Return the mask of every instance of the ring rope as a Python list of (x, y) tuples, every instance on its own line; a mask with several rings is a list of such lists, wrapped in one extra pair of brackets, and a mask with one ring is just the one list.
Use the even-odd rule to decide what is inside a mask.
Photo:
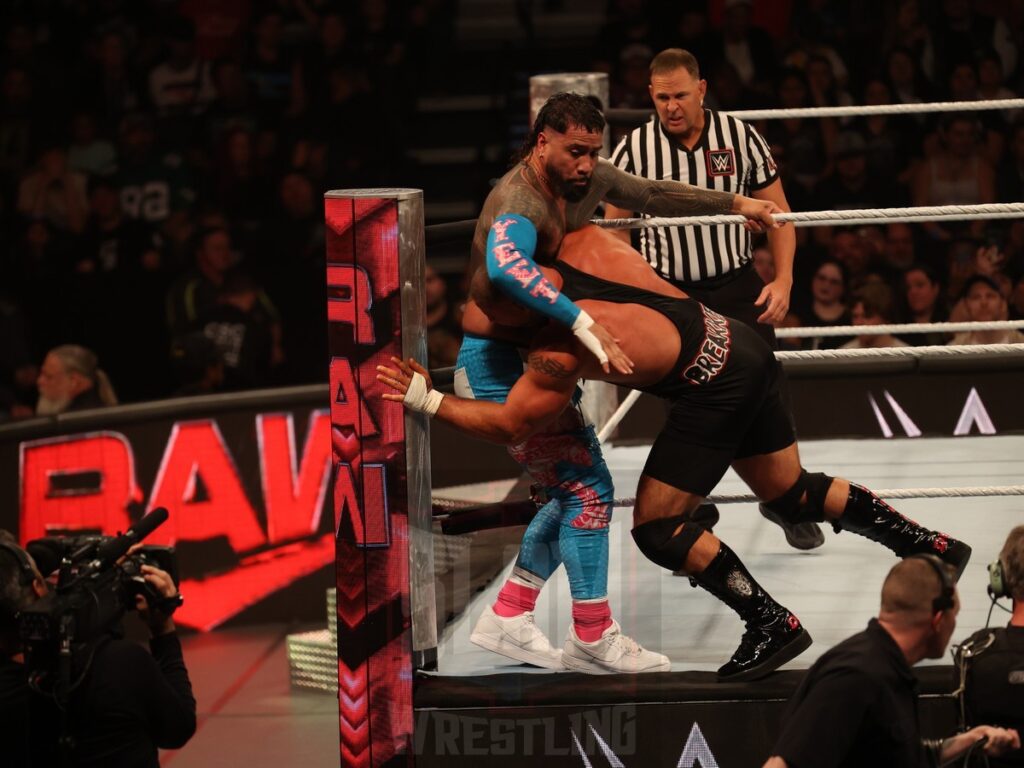
[[(890, 222), (1008, 218), (1024, 218), (1024, 203), (1003, 203), (997, 204), (926, 206), (895, 208), (878, 208), (825, 211), (786, 212), (773, 214), (774, 219), (781, 223), (789, 222), (797, 226), (826, 226), (870, 223), (879, 220)], [(704, 226), (746, 223), (746, 217), (736, 214), (721, 214), (707, 216), (634, 218), (591, 220), (596, 225), (611, 229), (630, 229), (679, 226)]]
[(782, 351), (775, 352), (775, 357), (780, 360), (890, 357), (927, 358), (940, 357), (964, 357), (1001, 354), (1024, 354), (1024, 342), (1013, 344), (989, 344), (945, 346), (941, 345), (932, 345), (912, 347), (887, 347), (852, 349), (833, 349)]
[[(945, 498), (1011, 496), (1024, 495), (1024, 485), (1012, 485), (1008, 486), (940, 487), (889, 489), (873, 490), (875, 495), (883, 499)], [(709, 504), (754, 503), (761, 501), (754, 494), (725, 494), (708, 496), (704, 502)], [(635, 507), (635, 497), (627, 497), (613, 500), (613, 507)]]
[[(774, 352), (775, 357), (780, 360), (806, 360), (821, 359), (832, 360), (846, 358), (910, 358), (965, 357), (1004, 354), (1024, 354), (1024, 342), (1015, 344), (988, 344), (948, 346), (932, 345), (913, 347), (888, 347), (857, 349), (836, 349), (781, 351)], [(639, 399), (641, 392), (633, 389), (623, 400), (598, 432), (598, 439), (602, 444), (606, 443), (610, 435)], [(855, 330), (861, 326), (849, 326)]]
[(1006, 321), (988, 321), (888, 324), (865, 326), (846, 325), (836, 326), (781, 328), (775, 330), (776, 338), (805, 338), (859, 335), (880, 335), (896, 333), (909, 334), (916, 334), (936, 332), (951, 333), (997, 330), (1010, 330), (1024, 328), (1024, 320), (1010, 320)]
[[(779, 119), (797, 118), (890, 115), (1016, 109), (1024, 107), (1024, 98), (952, 102), (928, 102), (912, 104), (857, 105), (841, 106), (722, 111), (721, 114), (727, 114), (742, 120)], [(605, 114), (610, 121), (619, 122), (648, 118), (653, 114), (652, 110), (644, 108), (631, 109), (617, 108), (606, 110)]]

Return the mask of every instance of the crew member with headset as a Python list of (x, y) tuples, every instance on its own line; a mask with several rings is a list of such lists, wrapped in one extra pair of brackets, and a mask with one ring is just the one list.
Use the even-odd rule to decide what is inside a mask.
[[(1024, 731), (1024, 524), (1011, 529), (996, 562), (989, 565), (989, 593), (993, 600), (1009, 597), (1012, 601), (1011, 619), (1006, 627), (979, 630), (961, 644), (956, 652), (956, 668), (960, 698), (962, 727), (968, 728), (980, 721)], [(989, 765), (995, 767), (1024, 766), (1024, 750), (1018, 749), (997, 758), (990, 758)]]
[(986, 756), (996, 756), (1021, 747), (1017, 730), (981, 725), (944, 740), (923, 740), (919, 727), (917, 682), (911, 667), (925, 658), (942, 659), (955, 626), (959, 605), (953, 570), (933, 554), (915, 554), (896, 563), (883, 582), (879, 617), (870, 621), (867, 628), (829, 650), (812, 666), (789, 701), (778, 739), (764, 768), (815, 768), (819, 766), (886, 766), (890, 768), (916, 768), (945, 764), (972, 750), (982, 750)]

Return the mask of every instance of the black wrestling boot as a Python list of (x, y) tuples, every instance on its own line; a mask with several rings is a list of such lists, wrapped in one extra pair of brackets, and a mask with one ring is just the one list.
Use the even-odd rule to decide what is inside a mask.
[(739, 646), (729, 661), (717, 672), (719, 681), (747, 681), (764, 677), (808, 648), (813, 640), (793, 614), (772, 599), (752, 577), (734, 552), (723, 542), (718, 553), (704, 571), (691, 576), (694, 581), (735, 610), (745, 622), (746, 628)]
[(790, 546), (802, 550), (810, 550), (822, 546), (826, 538), (816, 522), (794, 523), (788, 523), (764, 504), (759, 504), (759, 510), (762, 516), (781, 527)]
[(970, 546), (943, 533), (928, 529), (902, 515), (867, 489), (850, 482), (850, 489), (844, 513), (832, 524), (836, 531), (848, 530), (880, 543), (902, 558), (915, 554), (926, 553), (933, 554), (956, 569), (957, 581), (970, 559), (972, 550)]

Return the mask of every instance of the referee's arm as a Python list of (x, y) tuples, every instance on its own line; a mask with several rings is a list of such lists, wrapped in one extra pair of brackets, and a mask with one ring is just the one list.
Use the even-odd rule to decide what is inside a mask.
[[(796, 234), (794, 226), (784, 226), (771, 229), (767, 232), (768, 242), (775, 269), (775, 279), (764, 287), (755, 304), (764, 307), (764, 311), (758, 318), (758, 322), (776, 325), (784, 319), (789, 309), (793, 278), (793, 268), (796, 245)], [(780, 178), (776, 178), (773, 182), (765, 187), (750, 192), (752, 198), (774, 202), (782, 211), (787, 212), (791, 210), (785, 195)]]

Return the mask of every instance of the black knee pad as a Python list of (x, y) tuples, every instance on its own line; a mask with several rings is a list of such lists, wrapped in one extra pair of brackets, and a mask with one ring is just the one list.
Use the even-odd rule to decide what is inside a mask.
[[(684, 515), (650, 521), (638, 526), (631, 531), (634, 540), (641, 551), (648, 559), (662, 567), (674, 572), (683, 569), (690, 550), (705, 529), (698, 524), (688, 523)], [(681, 524), (683, 529), (677, 534), (673, 533)]]
[[(791, 488), (778, 498), (764, 504), (764, 506), (783, 519), (786, 523), (793, 524), (825, 521), (825, 499), (833, 478), (823, 473), (809, 473), (802, 468), (800, 476)], [(806, 492), (806, 501), (800, 502)]]

